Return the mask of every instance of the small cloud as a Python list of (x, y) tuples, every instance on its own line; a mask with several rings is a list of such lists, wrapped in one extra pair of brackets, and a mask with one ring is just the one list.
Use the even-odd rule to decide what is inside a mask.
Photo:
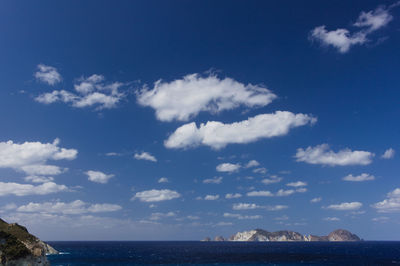
[(111, 152), (107, 153), (104, 155), (112, 157), (113, 156), (120, 156), (123, 154), (114, 152)]
[(336, 217), (326, 217), (324, 218), (323, 219), (323, 220), (328, 221), (340, 221), (340, 218)]
[(390, 219), (389, 217), (381, 216), (380, 217), (376, 217), (371, 219), (372, 221), (377, 222), (386, 222), (390, 220)]
[(147, 152), (143, 152), (141, 153), (136, 153), (134, 154), (134, 158), (138, 160), (146, 160), (154, 162), (157, 162), (157, 160), (154, 156)]
[(314, 198), (309, 201), (312, 203), (316, 203), (321, 201), (323, 199), (320, 197), (316, 197), (318, 198)]
[(54, 85), (57, 83), (61, 82), (62, 78), (55, 67), (49, 66), (42, 64), (40, 64), (37, 66), (38, 70), (34, 75), (36, 79), (49, 85)]
[(163, 177), (159, 179), (158, 182), (159, 183), (168, 183), (169, 182), (168, 178), (164, 177)]
[(267, 173), (267, 169), (263, 167), (254, 169), (253, 170), (254, 173), (262, 174), (266, 174)]
[(392, 148), (387, 149), (382, 155), (381, 158), (384, 159), (392, 159), (395, 155), (395, 150)]
[(115, 176), (116, 175), (110, 174), (106, 174), (100, 171), (96, 171), (90, 170), (84, 173), (88, 176), (88, 180), (92, 181), (93, 182), (104, 184), (108, 183), (108, 182), (111, 178)]
[(387, 194), (387, 198), (380, 202), (371, 205), (371, 207), (375, 208), (378, 212), (383, 213), (391, 213), (400, 212), (400, 188), (397, 188)]
[(236, 172), (240, 169), (241, 165), (239, 164), (226, 163), (222, 163), (217, 166), (216, 169), (219, 172), (226, 172), (231, 173)]
[(205, 184), (221, 184), (223, 179), (223, 177), (213, 177), (215, 178), (208, 179), (204, 179), (203, 182)]
[(366, 181), (375, 180), (375, 177), (372, 175), (365, 173), (362, 174), (357, 176), (352, 176), (354, 175), (350, 174), (342, 178), (342, 180), (346, 181), (355, 182), (361, 182)]
[(260, 208), (262, 207), (253, 203), (236, 203), (235, 205), (234, 203), (232, 209), (235, 210), (251, 210), (259, 208)]
[(307, 183), (306, 182), (298, 181), (297, 182), (293, 182), (286, 184), (287, 186), (296, 187), (302, 187), (307, 186)]
[(229, 213), (224, 213), (223, 217), (224, 216), (226, 218), (235, 218), (241, 220), (247, 220), (260, 219), (263, 217), (260, 215), (245, 215)]
[(250, 160), (245, 166), (245, 168), (247, 168), (256, 167), (260, 165), (258, 161), (254, 160)]
[(311, 164), (317, 164), (333, 166), (363, 165), (367, 165), (371, 163), (375, 153), (364, 151), (353, 151), (349, 149), (344, 149), (337, 152), (330, 150), (328, 144), (322, 144), (314, 147), (309, 147), (305, 149), (299, 148), (295, 156), (297, 162), (305, 162)]
[(235, 194), (229, 193), (225, 195), (225, 198), (228, 199), (233, 199), (242, 197), (242, 194), (238, 193), (233, 193)]
[(278, 183), (283, 180), (282, 179), (281, 177), (271, 176), (271, 178), (267, 178), (262, 180), (261, 182), (266, 185), (272, 184), (274, 183)]
[(181, 195), (177, 192), (172, 190), (166, 189), (159, 190), (153, 189), (151, 190), (144, 191), (140, 192), (137, 192), (134, 197), (133, 196), (131, 200), (139, 199), (140, 201), (145, 202), (157, 202), (175, 199), (181, 197)]
[(272, 197), (275, 195), (269, 191), (252, 191), (247, 193), (247, 196), (254, 197)]
[(344, 203), (330, 205), (325, 209), (329, 209), (342, 211), (357, 210), (361, 208), (363, 204), (359, 202), (342, 202)]
[(204, 198), (204, 200), (213, 201), (214, 200), (218, 200), (220, 196), (218, 195), (206, 195)]

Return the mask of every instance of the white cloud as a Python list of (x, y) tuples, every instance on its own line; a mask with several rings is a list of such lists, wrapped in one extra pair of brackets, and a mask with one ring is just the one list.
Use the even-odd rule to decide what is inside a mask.
[(210, 201), (214, 200), (218, 200), (220, 196), (218, 195), (206, 195), (204, 198), (204, 200), (212, 200)]
[(242, 144), (254, 142), (260, 139), (286, 135), (290, 129), (297, 127), (315, 123), (316, 119), (308, 115), (302, 114), (295, 114), (285, 111), (278, 111), (271, 114), (261, 114), (243, 121), (227, 124), (215, 121), (210, 121), (205, 124), (201, 122), (199, 129), (194, 122), (186, 124), (176, 129), (163, 144), (168, 148), (187, 148), (202, 145), (210, 146), (214, 149), (220, 149), (229, 144)]
[(369, 34), (387, 25), (393, 18), (389, 13), (389, 9), (383, 7), (379, 7), (374, 10), (367, 12), (362, 11), (357, 20), (357, 21), (352, 25), (361, 29), (352, 33), (347, 29), (341, 28), (334, 30), (330, 31), (326, 30), (326, 26), (319, 26), (315, 28), (311, 31), (310, 36), (311, 40), (315, 40), (326, 46), (331, 46), (335, 48), (341, 53), (345, 53), (349, 51), (352, 46), (365, 44), (369, 41), (367, 37)]
[(150, 220), (154, 221), (161, 220), (163, 218), (175, 217), (176, 215), (176, 213), (174, 212), (170, 212), (164, 213), (158, 212), (156, 213), (152, 213), (149, 219)]
[(272, 206), (265, 206), (265, 209), (269, 211), (277, 211), (286, 209), (289, 207), (286, 205), (276, 205)]
[(353, 34), (350, 34), (349, 30), (345, 29), (338, 29), (330, 31), (326, 31), (326, 26), (325, 25), (314, 28), (311, 32), (311, 39), (316, 40), (320, 42), (324, 45), (329, 46), (329, 45), (335, 47), (340, 53), (344, 53), (348, 52), (351, 46), (358, 44), (363, 44), (367, 41), (366, 34), (362, 32), (358, 32)]
[(158, 182), (159, 183), (168, 183), (169, 182), (168, 178), (164, 177), (163, 177), (159, 179)]
[(316, 203), (321, 201), (323, 199), (320, 197), (316, 197), (318, 198), (314, 198), (309, 201), (312, 203)]
[(391, 159), (393, 158), (395, 154), (395, 150), (392, 148), (387, 149), (382, 155), (381, 158), (384, 159)]
[(261, 164), (257, 161), (255, 160), (251, 160), (245, 165), (245, 169), (246, 168), (256, 167), (260, 165)]
[(54, 178), (49, 176), (28, 176), (23, 179), (27, 182), (38, 183), (43, 183), (50, 182), (54, 181)]
[(225, 198), (228, 199), (233, 199), (242, 197), (243, 196), (239, 193), (233, 193), (235, 194), (231, 193), (229, 193), (225, 195)]
[(263, 167), (254, 169), (253, 170), (254, 173), (262, 174), (266, 174), (267, 173), (267, 169)]
[(365, 173), (361, 173), (363, 174), (356, 176), (352, 176), (354, 175), (350, 174), (342, 178), (342, 180), (347, 181), (356, 182), (360, 182), (372, 180), (375, 180), (375, 177), (372, 175)]
[(291, 190), (286, 190), (280, 189), (275, 195), (280, 197), (284, 196), (288, 196), (293, 194), (297, 191), (290, 189)]
[(329, 209), (342, 211), (355, 210), (357, 210), (361, 208), (363, 204), (359, 202), (342, 202), (344, 203), (330, 205), (325, 209)]
[(370, 152), (364, 151), (353, 151), (347, 148), (336, 152), (329, 150), (329, 144), (322, 144), (314, 147), (307, 147), (305, 150), (301, 148), (297, 149), (295, 157), (298, 162), (305, 162), (311, 164), (319, 164), (333, 166), (361, 165), (367, 165), (371, 163), (374, 156), (374, 154)]
[(213, 177), (215, 178), (208, 179), (204, 179), (203, 182), (205, 184), (218, 184), (222, 183), (223, 177)]
[(250, 210), (260, 208), (262, 207), (253, 203), (236, 203), (235, 205), (234, 203), (232, 209), (235, 210)]
[(299, 193), (302, 193), (307, 192), (307, 188), (303, 187), (299, 188), (298, 187), (295, 191)]
[(223, 216), (227, 218), (235, 218), (241, 220), (247, 220), (251, 219), (249, 220), (256, 219), (260, 219), (263, 217), (260, 215), (245, 215), (229, 213), (224, 213), (224, 215)]
[(219, 172), (228, 172), (230, 173), (238, 171), (240, 169), (241, 165), (239, 164), (226, 163), (222, 163), (217, 166), (216, 169)]
[(390, 218), (385, 216), (379, 216), (381, 217), (376, 217), (371, 219), (372, 221), (377, 222), (386, 222), (390, 220)]
[(61, 202), (53, 202), (35, 203), (31, 202), (27, 205), (23, 205), (17, 208), (17, 211), (22, 212), (48, 213), (53, 214), (57, 213), (62, 214), (78, 214), (89, 213), (110, 212), (117, 211), (122, 209), (122, 207), (118, 205), (114, 204), (89, 204), (84, 202), (80, 200), (76, 200), (69, 203)]
[(60, 192), (64, 191), (68, 191), (68, 188), (64, 185), (59, 185), (53, 182), (47, 182), (40, 185), (35, 186), (30, 184), (22, 184), (10, 182), (0, 182), (0, 196), (14, 195), (17, 196), (39, 195), (43, 195)]
[(215, 113), (236, 108), (240, 106), (251, 107), (260, 107), (265, 106), (272, 102), (277, 96), (267, 89), (260, 86), (250, 84), (246, 85), (229, 78), (221, 79), (214, 75), (206, 77), (202, 77), (197, 74), (185, 75), (183, 79), (179, 79), (171, 82), (163, 82), (160, 80), (155, 83), (153, 89), (144, 88), (136, 93), (139, 105), (152, 107), (156, 112), (157, 119), (163, 121), (171, 121), (173, 120), (186, 121), (196, 116), (199, 112), (203, 111)]
[(322, 220), (329, 221), (340, 221), (340, 218), (336, 217), (326, 217)]
[(302, 187), (307, 186), (307, 183), (306, 182), (298, 181), (297, 182), (293, 182), (286, 184), (286, 186), (297, 187)]
[(61, 82), (62, 78), (55, 67), (49, 66), (42, 64), (40, 64), (37, 66), (38, 70), (34, 75), (36, 79), (42, 82), (44, 82), (50, 85), (54, 85), (57, 83)]
[(177, 192), (172, 190), (166, 189), (159, 190), (153, 189), (151, 190), (144, 191), (140, 192), (137, 192), (133, 198), (132, 196), (132, 200), (138, 199), (143, 202), (156, 202), (170, 200), (175, 199), (181, 197), (181, 195)]
[(264, 184), (267, 185), (275, 183), (280, 183), (278, 182), (282, 181), (282, 178), (278, 177), (272, 177), (274, 178), (270, 177), (272, 178), (267, 178), (260, 181)]
[(214, 225), (216, 226), (230, 226), (234, 224), (230, 222), (229, 222), (219, 222)]
[(272, 197), (275, 195), (269, 191), (252, 191), (247, 193), (247, 196), (254, 197)]
[(15, 170), (24, 172), (29, 175), (56, 175), (60, 174), (66, 170), (54, 165), (46, 165), (47, 161), (52, 160), (56, 161), (59, 160), (72, 160), (76, 158), (78, 151), (74, 149), (67, 149), (59, 147), (59, 139), (56, 139), (51, 143), (32, 142), (16, 143), (10, 140), (6, 142), (0, 142), (0, 168), (11, 168)]
[(157, 160), (154, 156), (147, 152), (143, 152), (141, 153), (136, 153), (134, 154), (134, 158), (138, 160), (146, 160), (154, 162), (157, 162)]
[(380, 202), (371, 205), (371, 207), (375, 208), (378, 212), (383, 213), (385, 213), (400, 212), (400, 188), (396, 188), (396, 189), (392, 191), (387, 194), (387, 198)]
[(107, 84), (104, 82), (105, 78), (101, 75), (95, 74), (87, 78), (82, 78), (78, 79), (74, 86), (76, 93), (74, 93), (64, 90), (55, 90), (51, 92), (41, 94), (35, 98), (36, 101), (43, 104), (49, 104), (57, 102), (61, 102), (69, 104), (76, 108), (82, 108), (96, 106), (96, 110), (108, 109), (116, 107), (119, 102), (126, 96), (118, 90), (125, 85), (127, 84), (119, 82), (115, 82)]
[(93, 182), (104, 184), (108, 183), (109, 179), (110, 179), (115, 176), (112, 174), (106, 174), (100, 171), (96, 171), (90, 170), (84, 173), (88, 176), (88, 180), (92, 181)]

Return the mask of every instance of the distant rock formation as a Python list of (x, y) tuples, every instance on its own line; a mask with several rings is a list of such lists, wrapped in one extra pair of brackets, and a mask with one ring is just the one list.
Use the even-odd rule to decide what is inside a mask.
[(9, 224), (0, 219), (0, 265), (26, 265), (39, 266), (50, 265), (45, 255), (48, 254), (59, 254), (56, 250), (36, 237), (30, 234), (26, 228), (15, 223)]
[(209, 237), (207, 237), (202, 240), (200, 241), (207, 242), (211, 241), (211, 238)]
[(216, 236), (214, 239), (214, 241), (225, 241), (225, 238), (221, 236)]
[[(269, 232), (265, 230), (261, 229), (257, 229), (248, 231), (239, 232), (230, 237), (227, 241), (242, 241), (255, 242), (278, 241), (361, 241), (361, 239), (356, 235), (348, 231), (343, 229), (339, 229), (332, 232), (327, 236), (303, 235), (297, 232), (284, 230), (286, 231)], [(213, 241), (223, 241), (225, 240), (222, 236), (217, 236)]]

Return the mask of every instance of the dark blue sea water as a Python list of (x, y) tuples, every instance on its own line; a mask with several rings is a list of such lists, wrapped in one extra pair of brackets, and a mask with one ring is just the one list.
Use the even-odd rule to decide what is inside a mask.
[(400, 242), (379, 242), (375, 241), (353, 242), (274, 242), (268, 243), (262, 242), (167, 242), (157, 241), (159, 242), (48, 242), (64, 254), (47, 256), (52, 265), (132, 265), (143, 265), (147, 264), (160, 265), (186, 265), (190, 264), (201, 265), (299, 265), (400, 265)]

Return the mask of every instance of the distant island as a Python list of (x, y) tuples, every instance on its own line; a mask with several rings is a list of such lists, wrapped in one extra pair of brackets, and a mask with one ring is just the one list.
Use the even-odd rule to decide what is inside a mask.
[(56, 250), (33, 235), (29, 233), (25, 227), (15, 223), (9, 224), (1, 219), (0, 220), (0, 265), (19, 265), (42, 266), (46, 266), (50, 265), (46, 257), (46, 254), (59, 254)]
[(265, 242), (272, 241), (270, 242), (285, 241), (308, 241), (306, 242), (315, 241), (361, 241), (361, 239), (355, 234), (343, 229), (338, 229), (333, 231), (326, 236), (307, 235), (303, 235), (297, 232), (284, 230), (283, 231), (269, 232), (265, 230), (261, 229), (257, 229), (248, 231), (240, 232), (233, 235), (227, 239), (221, 236), (217, 236), (212, 240), (211, 238), (207, 237), (201, 241), (235, 241), (256, 242)]

